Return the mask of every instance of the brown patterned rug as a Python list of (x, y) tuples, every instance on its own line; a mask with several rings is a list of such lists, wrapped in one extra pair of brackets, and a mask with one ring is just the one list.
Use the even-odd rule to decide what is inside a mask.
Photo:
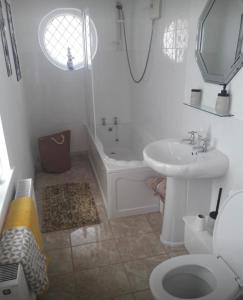
[(43, 192), (42, 199), (42, 232), (49, 232), (62, 230), (80, 227), (88, 225), (96, 224), (100, 223), (100, 221), (95, 203), (88, 183), (69, 183), (65, 184), (60, 184), (46, 187)]

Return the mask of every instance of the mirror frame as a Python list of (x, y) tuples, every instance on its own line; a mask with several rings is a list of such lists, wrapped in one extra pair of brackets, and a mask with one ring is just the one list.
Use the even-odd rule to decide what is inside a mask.
[(197, 46), (196, 53), (196, 57), (199, 68), (204, 79), (207, 82), (223, 85), (225, 84), (227, 85), (239, 71), (243, 65), (243, 53), (241, 53), (229, 70), (227, 73), (221, 76), (219, 75), (215, 75), (208, 73), (208, 71), (202, 55), (201, 52), (202, 43), (203, 27), (206, 20), (216, 0), (208, 0), (208, 1), (199, 19), (198, 26)]

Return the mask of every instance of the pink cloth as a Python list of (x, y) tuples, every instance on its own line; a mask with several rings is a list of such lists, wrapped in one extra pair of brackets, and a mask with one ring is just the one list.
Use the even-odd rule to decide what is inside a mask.
[(150, 177), (146, 182), (147, 186), (151, 189), (163, 199), (165, 199), (166, 187), (166, 178), (164, 177)]
[(165, 199), (166, 193), (166, 178), (162, 178), (164, 179), (157, 185), (157, 190), (156, 192), (164, 199)]

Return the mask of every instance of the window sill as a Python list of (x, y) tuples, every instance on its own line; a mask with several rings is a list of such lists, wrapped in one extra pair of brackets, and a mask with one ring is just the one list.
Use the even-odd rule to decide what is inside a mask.
[(5, 218), (8, 210), (9, 204), (12, 199), (11, 200), (13, 190), (14, 176), (14, 169), (10, 169), (8, 173), (5, 178), (3, 182), (0, 183), (0, 232), (1, 232), (3, 224), (4, 224)]

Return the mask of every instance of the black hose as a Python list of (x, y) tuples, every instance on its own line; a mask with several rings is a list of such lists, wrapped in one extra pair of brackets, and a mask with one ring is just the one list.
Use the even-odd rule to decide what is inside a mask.
[(133, 81), (138, 84), (139, 83), (142, 81), (146, 73), (150, 56), (152, 44), (153, 39), (154, 25), (154, 20), (152, 20), (152, 26), (150, 40), (148, 52), (146, 60), (145, 67), (143, 71), (141, 76), (137, 79), (135, 77), (132, 70), (130, 58), (129, 59), (128, 47), (126, 31), (125, 22), (124, 23), (125, 18), (124, 13), (122, 8), (120, 8), (121, 12), (122, 12), (123, 22), (122, 21), (123, 26), (123, 30), (125, 43), (126, 53), (127, 60), (130, 74)]

